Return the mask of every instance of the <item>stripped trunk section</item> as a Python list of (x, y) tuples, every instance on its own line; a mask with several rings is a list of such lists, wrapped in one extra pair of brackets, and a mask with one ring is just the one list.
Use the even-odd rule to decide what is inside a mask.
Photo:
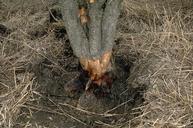
[(112, 55), (112, 50), (114, 43), (114, 39), (116, 32), (116, 25), (120, 12), (120, 6), (123, 0), (59, 0), (61, 6), (63, 17), (67, 31), (71, 44), (73, 50), (75, 55), (79, 58), (81, 64), (84, 70), (88, 71), (90, 78), (94, 81), (99, 85), (102, 84), (101, 79), (107, 71), (110, 66), (110, 59)]

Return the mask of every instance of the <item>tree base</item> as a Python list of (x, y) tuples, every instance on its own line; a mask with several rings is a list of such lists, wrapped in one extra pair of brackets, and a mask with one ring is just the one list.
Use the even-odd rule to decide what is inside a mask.
[(111, 92), (112, 84), (115, 79), (115, 77), (113, 73), (112, 72), (108, 72), (104, 74), (101, 78), (96, 81), (94, 80), (90, 80), (88, 73), (89, 72), (83, 71), (81, 71), (80, 75), (68, 83), (65, 87), (65, 91), (69, 93), (71, 95), (76, 95), (78, 93), (85, 91), (87, 95), (88, 94), (93, 94), (98, 98), (104, 97), (108, 96)]

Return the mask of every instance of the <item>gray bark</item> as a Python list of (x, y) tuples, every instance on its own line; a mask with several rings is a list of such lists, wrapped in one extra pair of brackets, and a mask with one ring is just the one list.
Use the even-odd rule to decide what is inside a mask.
[(118, 18), (120, 14), (121, 7), (120, 6), (123, 0), (108, 0), (106, 4), (106, 9), (105, 7), (102, 23), (102, 52), (111, 51), (113, 47), (114, 43), (114, 39), (116, 32), (116, 26), (118, 19)]
[(89, 43), (84, 30), (83, 29), (78, 18), (78, 5), (77, 1), (73, 0), (60, 0), (59, 2), (62, 8), (63, 19), (64, 21), (68, 36), (71, 43), (71, 46), (75, 55), (78, 57), (84, 56), (85, 57), (90, 57), (90, 53), (88, 51), (89, 47)]
[[(73, 50), (75, 55), (80, 58), (100, 58), (100, 57), (104, 52), (111, 51), (113, 47), (114, 42), (114, 38), (116, 31), (116, 23), (117, 23), (120, 12), (120, 5), (122, 1), (123, 0), (98, 0), (94, 3), (90, 4), (86, 3), (85, 4), (85, 0), (59, 0), (59, 4), (60, 3), (63, 16), (64, 23), (71, 43), (71, 46)], [(90, 16), (90, 20), (86, 25), (87, 27), (81, 25), (78, 15), (78, 12), (79, 6), (85, 5), (86, 4), (89, 12), (88, 13), (89, 18)]]
[(89, 24), (89, 39), (90, 49), (90, 53), (93, 58), (98, 57), (100, 56), (101, 52), (102, 48), (101, 50), (102, 42), (102, 32), (101, 34), (102, 28), (102, 21), (103, 11), (102, 7), (104, 4), (106, 0), (99, 0), (95, 3), (90, 5), (89, 10), (90, 23)]

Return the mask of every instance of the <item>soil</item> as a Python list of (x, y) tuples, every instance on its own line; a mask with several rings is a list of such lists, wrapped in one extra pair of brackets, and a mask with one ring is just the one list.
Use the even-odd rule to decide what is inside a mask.
[(129, 61), (124, 58), (120, 56), (115, 56), (115, 65), (116, 69), (117, 77), (112, 86), (111, 93), (107, 96), (98, 98), (92, 93), (87, 94), (85, 91), (80, 91), (72, 94), (68, 92), (64, 89), (68, 82), (76, 78), (80, 72), (79, 73), (78, 63), (71, 67), (68, 65), (64, 68), (70, 72), (65, 73), (54, 71), (54, 67), (52, 67), (52, 63), (47, 60), (44, 61), (38, 65), (36, 65), (36, 69), (35, 74), (37, 78), (38, 85), (37, 92), (37, 96), (34, 97), (34, 101), (27, 104), (28, 106), (27, 108), (23, 108), (22, 113), (26, 113), (28, 115), (22, 115), (18, 120), (18, 127), (16, 124), (15, 128), (20, 127), (19, 123), (25, 124), (30, 121), (30, 127), (36, 127), (61, 128), (100, 128), (104, 127), (104, 128), (112, 126), (118, 122), (123, 125), (123, 122), (133, 118), (139, 114), (140, 111), (135, 112), (137, 114), (130, 114), (135, 113), (132, 109), (142, 105), (144, 101), (143, 94), (146, 90), (147, 86), (143, 85), (139, 85), (136, 87), (128, 86), (127, 81), (128, 76), (129, 78), (129, 70), (133, 63), (125, 63)]

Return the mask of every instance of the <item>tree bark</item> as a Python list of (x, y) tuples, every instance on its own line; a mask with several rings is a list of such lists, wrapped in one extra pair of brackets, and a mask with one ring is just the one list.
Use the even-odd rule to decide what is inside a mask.
[(114, 43), (114, 39), (116, 32), (116, 26), (118, 19), (118, 18), (120, 14), (121, 7), (120, 6), (123, 0), (107, 0), (105, 9), (103, 13), (102, 26), (102, 51), (103, 53), (108, 51), (112, 51), (112, 50)]
[(120, 12), (120, 7), (122, 0), (58, 0), (62, 8), (63, 19), (71, 45), (75, 55), (79, 58), (81, 64), (84, 70), (88, 72), (92, 81), (99, 86), (103, 83), (108, 83), (108, 81), (105, 81), (104, 78), (110, 64), (110, 59), (112, 54), (112, 50), (114, 43), (114, 39), (116, 32), (116, 26)]
[(102, 48), (101, 50), (102, 42), (102, 26), (103, 10), (104, 12), (103, 8), (102, 8), (105, 3), (106, 0), (100, 0), (95, 3), (90, 5), (89, 8), (89, 15), (90, 19), (89, 26), (89, 39), (90, 49), (90, 53), (92, 58), (99, 58), (101, 56)]
[(77, 57), (81, 57), (84, 56), (86, 58), (90, 58), (90, 52), (88, 51), (89, 47), (89, 43), (84, 30), (80, 23), (80, 21), (78, 17), (79, 10), (78, 9), (78, 2), (75, 0), (59, 0), (59, 4), (60, 4), (62, 8), (61, 9), (63, 16), (64, 23), (66, 28), (67, 32), (71, 45), (72, 48), (74, 53)]
[[(73, 50), (75, 55), (80, 58), (95, 59), (99, 58), (106, 52), (111, 52), (114, 44), (114, 39), (116, 32), (116, 23), (117, 23), (120, 12), (120, 8), (121, 2), (124, 0), (97, 0), (93, 3), (89, 3), (84, 0), (59, 0), (59, 4), (60, 3), (63, 16), (64, 23), (71, 43), (71, 46)], [(78, 15), (80, 6), (86, 6), (88, 13), (89, 20), (85, 28), (85, 25), (81, 25), (81, 23)]]

